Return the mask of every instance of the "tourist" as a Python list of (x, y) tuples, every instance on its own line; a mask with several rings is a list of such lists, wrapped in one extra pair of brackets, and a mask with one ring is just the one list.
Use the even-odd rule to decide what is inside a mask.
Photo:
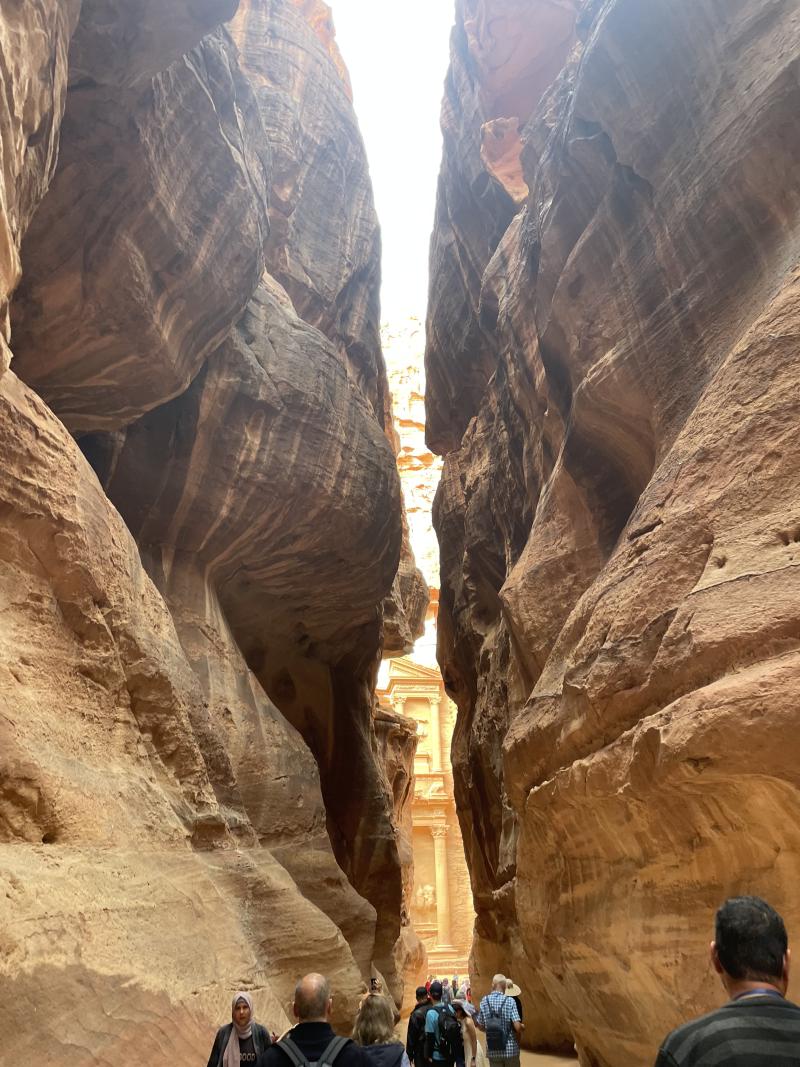
[(456, 997), (459, 989), (459, 976), (455, 973), (452, 978), (451, 986), (453, 997), (454, 998)]
[(678, 1067), (697, 1063), (734, 1064), (738, 1067), (755, 1067), (800, 1065), (800, 1007), (786, 1000), (790, 958), (785, 927), (781, 916), (761, 898), (748, 896), (728, 899), (716, 912), (715, 939), (711, 944), (711, 962), (729, 998), (728, 1003), (712, 1012), (680, 1027), (667, 1036), (658, 1054), (655, 1067)]
[(502, 974), (496, 974), (492, 981), (492, 991), (481, 999), (480, 1009), (476, 1020), (478, 1027), (486, 1033), (488, 1058), (493, 1067), (520, 1067), (520, 1053), (519, 1038), (522, 1026), (514, 999), (505, 995), (506, 979)]
[(522, 989), (515, 984), (511, 978), (507, 978), (506, 983), (506, 995), (512, 998), (516, 1005), (521, 1023), (523, 1020), (523, 1011), (521, 997)]
[(335, 1060), (337, 1067), (365, 1067), (365, 1057), (362, 1049), (348, 1038), (337, 1037), (330, 1023), (332, 1004), (331, 992), (327, 979), (319, 974), (311, 973), (299, 980), (295, 988), (293, 1007), (293, 1013), (298, 1022), (280, 1041), (271, 1045), (258, 1059), (258, 1067), (307, 1067), (311, 1063), (323, 1062), (330, 1067)]
[(260, 1054), (270, 1046), (271, 1040), (268, 1030), (253, 1020), (253, 1005), (251, 995), (242, 991), (235, 993), (232, 1002), (232, 1021), (218, 1029), (212, 1048), (207, 1067), (239, 1067), (246, 1064), (255, 1065)]
[(372, 993), (362, 1000), (353, 1026), (353, 1040), (363, 1048), (367, 1062), (375, 1067), (410, 1067), (410, 1061), (403, 1044), (394, 1034), (394, 1007), (386, 997), (379, 993)]
[(416, 1067), (425, 1067), (425, 1020), (430, 1003), (427, 986), (419, 986), (416, 990), (416, 1004), (409, 1017), (407, 1032), (406, 1050), (410, 1060)]
[(443, 984), (435, 979), (431, 984), (429, 993), (431, 1002), (426, 1015), (425, 1028), (425, 1055), (426, 1063), (435, 1067), (452, 1067), (457, 1062), (463, 1062), (463, 1045), (461, 1039), (461, 1028), (450, 1005), (442, 1002)]
[(458, 999), (453, 1002), (453, 1007), (461, 1028), (464, 1053), (463, 1067), (487, 1067), (486, 1060), (486, 1055), (480, 1042), (473, 1017), (475, 1010), (465, 999)]

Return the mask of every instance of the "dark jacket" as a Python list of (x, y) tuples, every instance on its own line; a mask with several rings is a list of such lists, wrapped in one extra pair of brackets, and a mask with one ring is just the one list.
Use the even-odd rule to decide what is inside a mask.
[(403, 1045), (398, 1040), (394, 1042), (364, 1046), (362, 1048), (370, 1067), (400, 1067), (404, 1051)]
[[(207, 1067), (221, 1067), (224, 1053), (233, 1028), (233, 1021), (220, 1028), (217, 1032), (208, 1062)], [(252, 1030), (256, 1054), (262, 1054), (271, 1044), (270, 1034), (265, 1027), (253, 1021)]]
[[(318, 1062), (319, 1058), (336, 1035), (330, 1024), (321, 1022), (306, 1022), (298, 1024), (290, 1030), (288, 1035), (310, 1063)], [(363, 1049), (350, 1041), (336, 1058), (335, 1067), (368, 1067)], [(287, 1055), (280, 1049), (279, 1044), (273, 1044), (258, 1058), (257, 1067), (290, 1067), (290, 1061)]]
[(422, 1067), (425, 1061), (425, 1036), (424, 1032), (426, 1016), (431, 1004), (426, 1001), (413, 1008), (408, 1023), (406, 1049), (410, 1061), (417, 1067)]

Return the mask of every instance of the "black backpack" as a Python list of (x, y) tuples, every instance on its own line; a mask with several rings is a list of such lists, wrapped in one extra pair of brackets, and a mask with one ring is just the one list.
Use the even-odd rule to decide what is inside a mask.
[(323, 1052), (318, 1061), (309, 1061), (296, 1044), (288, 1037), (282, 1038), (277, 1045), (287, 1056), (291, 1062), (293, 1067), (331, 1067), (339, 1054), (350, 1042), (349, 1038), (335, 1036)]
[(451, 1063), (463, 1056), (463, 1043), (460, 1023), (448, 1005), (438, 1004), (433, 1006), (437, 1013), (437, 1030), (434, 1045), (435, 1049)]
[(487, 1002), (488, 1017), (485, 1022), (485, 1029), (488, 1055), (504, 1055), (509, 1032), (509, 1024), (502, 1012), (492, 1007), (491, 1002)]

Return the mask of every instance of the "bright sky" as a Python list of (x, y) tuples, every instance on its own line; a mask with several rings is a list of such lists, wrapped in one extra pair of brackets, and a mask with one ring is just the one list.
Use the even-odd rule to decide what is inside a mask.
[(367, 152), (382, 234), (383, 254), (382, 319), (396, 321), (413, 314), (424, 318), (427, 293), (429, 239), (432, 227), (441, 149), (439, 115), (449, 55), (449, 37), (454, 18), (454, 0), (403, 0), (402, 4), (385, 0), (327, 0), (332, 9), (338, 43), (352, 79), (355, 106)]

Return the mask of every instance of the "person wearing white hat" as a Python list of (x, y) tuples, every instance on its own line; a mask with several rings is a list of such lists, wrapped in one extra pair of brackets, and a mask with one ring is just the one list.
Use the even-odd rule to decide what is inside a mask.
[(476, 1021), (477, 1026), (486, 1033), (488, 1059), (493, 1067), (520, 1067), (520, 1051), (519, 1038), (522, 1026), (514, 1000), (506, 995), (506, 977), (498, 973), (492, 979), (492, 991), (481, 1000), (480, 1008)]
[(487, 1067), (486, 1055), (478, 1037), (474, 1019), (477, 1010), (464, 999), (456, 999), (452, 1005), (461, 1028), (464, 1051), (464, 1067)]
[(507, 978), (506, 983), (506, 995), (512, 998), (516, 1005), (521, 1023), (523, 1019), (523, 1011), (521, 997), (522, 991), (520, 987), (514, 983), (511, 978)]

